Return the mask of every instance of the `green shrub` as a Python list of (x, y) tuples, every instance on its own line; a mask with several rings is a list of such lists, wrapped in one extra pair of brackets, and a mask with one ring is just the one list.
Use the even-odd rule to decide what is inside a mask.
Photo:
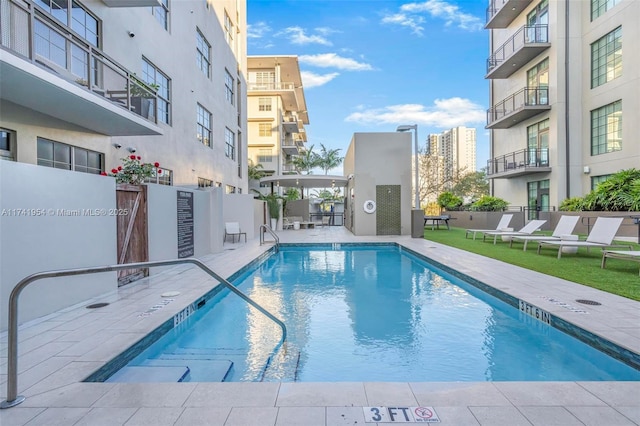
[(508, 202), (500, 198), (486, 195), (471, 204), (471, 210), (476, 211), (504, 211), (508, 205)]
[(636, 169), (628, 169), (613, 174), (604, 181), (598, 184), (596, 188), (582, 198), (574, 197), (563, 201), (559, 208), (560, 210), (569, 211), (640, 211), (640, 170)]
[(437, 200), (439, 206), (449, 211), (454, 211), (459, 209), (463, 202), (462, 198), (459, 197), (450, 192), (444, 192), (439, 195)]
[(581, 197), (572, 197), (567, 199), (566, 199), (560, 204), (559, 209), (561, 211), (582, 211), (583, 209), (584, 199)]

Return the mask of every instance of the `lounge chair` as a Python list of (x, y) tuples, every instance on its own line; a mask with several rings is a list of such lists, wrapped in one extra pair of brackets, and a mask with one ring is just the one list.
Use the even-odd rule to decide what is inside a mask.
[(223, 243), (226, 242), (227, 236), (232, 236), (232, 242), (235, 242), (235, 236), (238, 236), (238, 243), (242, 235), (244, 235), (245, 241), (245, 244), (247, 240), (246, 232), (241, 232), (240, 226), (238, 222), (225, 222), (225, 230), (224, 234)]
[(574, 216), (562, 215), (551, 235), (540, 235), (518, 236), (512, 236), (510, 243), (510, 247), (512, 247), (514, 241), (523, 241), (523, 251), (526, 251), (528, 241), (560, 241), (562, 236), (572, 234), (573, 231), (580, 217), (578, 216)]
[[(603, 256), (601, 266), (601, 268), (605, 268), (606, 258), (613, 258), (625, 260), (629, 260), (633, 261), (640, 262), (640, 251), (625, 251), (607, 250), (603, 250)], [(639, 274), (640, 276), (640, 269)]]
[(291, 221), (289, 217), (283, 217), (283, 230), (290, 229), (294, 229), (294, 225), (293, 221)]
[(558, 258), (561, 259), (562, 249), (568, 247), (576, 247), (574, 248), (585, 247), (588, 249), (594, 247), (602, 248), (617, 247), (626, 247), (631, 249), (631, 246), (614, 244), (613, 240), (624, 218), (604, 217), (598, 217), (585, 241), (566, 240), (554, 241), (539, 241), (538, 246), (537, 253), (540, 254), (540, 250), (544, 246), (558, 247)]
[(505, 237), (509, 237), (525, 235), (531, 235), (535, 231), (539, 229), (547, 220), (532, 220), (522, 228), (517, 231), (493, 231), (485, 232), (483, 236), (483, 241), (485, 241), (487, 235), (493, 236), (493, 243), (495, 246), (498, 236)]
[(496, 228), (494, 229), (467, 229), (465, 235), (466, 239), (470, 233), (473, 233), (473, 239), (475, 240), (477, 233), (481, 233), (493, 231), (500, 231), (505, 228), (507, 228), (514, 214), (503, 214)]

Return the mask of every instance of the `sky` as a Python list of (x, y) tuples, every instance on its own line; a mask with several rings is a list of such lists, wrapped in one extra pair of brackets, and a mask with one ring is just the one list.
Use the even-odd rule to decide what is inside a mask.
[[(484, 79), (488, 49), (488, 30), (483, 30), (488, 2), (480, 0), (426, 0), (415, 2), (376, 0), (289, 0), (285, 1), (247, 0), (247, 31), (248, 55), (298, 55), (310, 124), (305, 126), (308, 138), (307, 147), (314, 146), (314, 151), (319, 153), (320, 143), (329, 149), (340, 149), (340, 155), (344, 156), (354, 132), (393, 132), (398, 125), (417, 124), (419, 145), (423, 149), (428, 135), (460, 126), (477, 128), (477, 168), (485, 167), (489, 154), (488, 131), (484, 129), (488, 99), (488, 81)], [(330, 171), (331, 174), (342, 174), (341, 168)]]

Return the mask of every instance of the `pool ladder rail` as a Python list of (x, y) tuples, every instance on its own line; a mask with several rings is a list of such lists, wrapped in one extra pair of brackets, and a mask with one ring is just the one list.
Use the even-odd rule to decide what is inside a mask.
[(265, 224), (261, 224), (259, 228), (260, 241), (260, 245), (263, 245), (265, 243), (264, 236), (265, 232), (269, 232), (274, 239), (275, 241), (275, 251), (278, 252), (279, 250), (279, 238), (272, 228)]
[(7, 369), (7, 392), (6, 400), (0, 402), (0, 409), (6, 409), (19, 405), (27, 398), (17, 394), (18, 354), (18, 300), (23, 289), (33, 282), (41, 279), (65, 276), (72, 276), (123, 270), (191, 263), (201, 269), (277, 324), (282, 329), (282, 337), (272, 352), (267, 362), (269, 364), (271, 359), (285, 343), (287, 336), (287, 330), (284, 323), (225, 279), (213, 271), (200, 260), (193, 258), (185, 258), (160, 261), (153, 261), (124, 264), (40, 272), (27, 276), (17, 283), (10, 294), (8, 306), (8, 345), (7, 352), (8, 356)]

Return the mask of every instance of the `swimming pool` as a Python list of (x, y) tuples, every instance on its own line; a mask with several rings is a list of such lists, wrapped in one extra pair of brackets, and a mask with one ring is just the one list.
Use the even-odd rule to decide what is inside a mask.
[[(640, 372), (468, 283), (394, 244), (384, 245), (352, 245), (282, 246), (280, 252), (258, 262), (234, 281), (239, 288), (288, 325), (288, 340), (285, 346), (269, 359), (280, 337), (280, 328), (240, 299), (223, 290), (131, 361), (128, 367), (183, 368), (182, 381), (541, 381), (640, 380)], [(122, 373), (112, 376), (111, 381), (128, 381), (132, 378)]]

